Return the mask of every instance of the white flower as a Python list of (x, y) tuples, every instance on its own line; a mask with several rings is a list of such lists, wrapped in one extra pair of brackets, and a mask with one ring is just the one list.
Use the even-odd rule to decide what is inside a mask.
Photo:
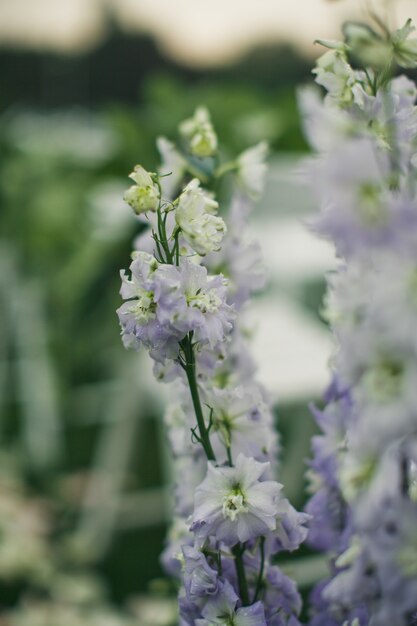
[(185, 240), (189, 243), (193, 250), (202, 256), (211, 252), (219, 250), (226, 230), (226, 226), (222, 218), (215, 215), (219, 204), (200, 188), (198, 179), (193, 179), (186, 187), (178, 199), (178, 205), (176, 209), (175, 216), (176, 221), (181, 230)]
[(155, 211), (158, 209), (160, 198), (160, 192), (158, 187), (148, 172), (141, 165), (136, 165), (133, 172), (129, 176), (136, 184), (130, 187), (124, 194), (124, 200), (132, 207), (136, 214), (140, 214), (149, 211)]
[(313, 72), (316, 76), (316, 82), (321, 85), (328, 91), (329, 97), (333, 99), (342, 106), (352, 104), (354, 99), (354, 94), (352, 90), (359, 76), (352, 68), (347, 61), (344, 51), (336, 50), (329, 50), (318, 59), (316, 66)]
[(265, 162), (268, 152), (268, 146), (266, 142), (260, 142), (260, 143), (248, 149), (241, 153), (237, 160), (237, 168), (238, 180), (244, 191), (247, 195), (256, 200), (263, 192), (267, 167)]
[(195, 491), (195, 510), (191, 517), (192, 529), (201, 539), (213, 535), (220, 541), (224, 541), (232, 546), (239, 542), (244, 542), (264, 534), (276, 528), (277, 521), (278, 507), (282, 485), (274, 481), (261, 479), (269, 471), (270, 463), (260, 463), (251, 458), (247, 458), (241, 453), (237, 458), (235, 467), (219, 467), (209, 464), (206, 478)]
[(189, 151), (195, 156), (202, 158), (211, 156), (216, 152), (218, 144), (217, 136), (212, 125), (208, 111), (205, 107), (199, 107), (195, 112), (193, 117), (182, 122), (179, 127), (180, 132), (186, 141)]

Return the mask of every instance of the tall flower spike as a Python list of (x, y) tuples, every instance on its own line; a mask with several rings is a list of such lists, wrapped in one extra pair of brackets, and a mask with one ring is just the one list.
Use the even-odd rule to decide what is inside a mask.
[[(217, 139), (206, 111), (202, 109), (180, 126), (184, 152), (166, 140), (158, 142), (165, 161), (171, 160), (173, 175), (172, 186), (151, 175), (158, 190), (169, 188), (169, 197), (162, 196), (146, 219), (151, 228), (137, 240), (141, 249), (134, 254), (129, 274), (123, 272), (121, 295), (125, 301), (118, 310), (124, 344), (137, 349), (143, 346), (155, 361), (154, 372), (159, 381), (176, 382), (169, 397), (176, 403), (167, 410), (166, 423), (174, 458), (175, 482), (175, 518), (162, 559), (166, 572), (178, 579), (180, 624), (186, 626), (296, 626), (302, 602), (294, 584), (271, 561), (276, 553), (295, 550), (305, 537), (308, 516), (296, 512), (282, 494), (282, 485), (275, 480), (279, 445), (267, 393), (254, 378), (254, 365), (248, 349), (245, 328), (235, 313), (264, 282), (259, 246), (250, 237), (248, 219), (252, 198), (260, 194), (265, 172), (265, 144), (259, 144), (231, 162), (205, 168), (202, 177), (212, 189), (220, 176), (238, 168), (231, 206), (225, 219), (217, 215), (219, 200), (204, 188), (198, 179), (187, 180), (187, 172), (198, 176), (201, 165), (195, 157), (206, 158), (217, 152)], [(140, 169), (136, 175), (132, 198), (141, 209), (152, 205), (149, 181)]]
[[(309, 539), (312, 546), (327, 553), (331, 566), (331, 577), (319, 584), (313, 592), (311, 625), (410, 626), (417, 624), (417, 570), (414, 566), (416, 554), (417, 503), (413, 486), (417, 443), (417, 430), (415, 381), (417, 376), (415, 275), (417, 264), (417, 198), (415, 185), (414, 152), (417, 139), (415, 96), (417, 87), (404, 77), (392, 78), (393, 62), (412, 67), (415, 43), (408, 37), (412, 29), (409, 21), (403, 29), (381, 36), (363, 25), (351, 24), (345, 28), (346, 48), (329, 53), (318, 63), (317, 81), (330, 91), (322, 101), (310, 97), (302, 100), (308, 134), (319, 156), (305, 166), (322, 210), (313, 227), (333, 241), (341, 261), (328, 280), (327, 316), (334, 334), (333, 382), (326, 396), (324, 410), (313, 409), (321, 434), (313, 439), (313, 458), (309, 472), (314, 493), (306, 508), (313, 517)], [(363, 63), (363, 73), (347, 65), (346, 49)]]

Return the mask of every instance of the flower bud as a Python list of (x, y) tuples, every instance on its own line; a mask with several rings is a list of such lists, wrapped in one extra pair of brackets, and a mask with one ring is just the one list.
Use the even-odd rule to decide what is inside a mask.
[(199, 107), (195, 112), (193, 117), (182, 122), (179, 127), (180, 133), (186, 141), (189, 152), (196, 157), (203, 158), (212, 156), (217, 150), (218, 142), (217, 137), (210, 119), (207, 109), (203, 107)]
[(145, 170), (142, 166), (136, 165), (133, 172), (129, 176), (136, 184), (128, 188), (124, 195), (124, 199), (133, 209), (136, 214), (144, 213), (148, 211), (156, 211), (159, 205), (160, 197), (160, 193), (158, 185), (155, 182), (150, 173)]

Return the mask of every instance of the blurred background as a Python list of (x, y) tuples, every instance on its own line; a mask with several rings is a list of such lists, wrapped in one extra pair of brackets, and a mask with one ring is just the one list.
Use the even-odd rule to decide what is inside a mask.
[[(253, 230), (261, 241), (269, 274), (268, 289), (253, 303), (254, 351), (260, 366), (259, 377), (272, 394), (284, 447), (281, 478), (293, 503), (301, 508), (305, 499), (304, 474), (313, 427), (307, 404), (320, 396), (328, 380), (327, 363), (331, 348), (329, 333), (320, 318), (325, 274), (334, 264), (332, 249), (309, 234), (304, 222), (316, 208), (296, 177), (297, 165), (306, 151), (296, 107), (295, 86), (311, 80), (310, 71), (319, 49), (311, 43), (316, 38), (338, 37), (342, 19), (366, 15), (366, 2), (313, 0), (58, 0), (0, 0), (0, 554), (0, 622), (2, 626), (127, 626), (166, 626), (175, 624), (175, 602), (169, 582), (163, 579), (159, 559), (170, 514), (170, 461), (161, 418), (170, 390), (154, 383), (146, 357), (123, 350), (115, 310), (119, 305), (119, 269), (128, 266), (131, 244), (139, 226), (121, 198), (134, 163), (155, 170), (158, 160), (154, 141), (159, 134), (174, 138), (177, 124), (205, 103), (226, 150), (233, 154), (267, 138), (272, 154), (266, 193), (253, 214)], [(287, 566), (306, 589), (323, 564), (304, 553)], [(417, 15), (413, 2), (381, 2), (378, 9), (395, 12), (398, 19)]]

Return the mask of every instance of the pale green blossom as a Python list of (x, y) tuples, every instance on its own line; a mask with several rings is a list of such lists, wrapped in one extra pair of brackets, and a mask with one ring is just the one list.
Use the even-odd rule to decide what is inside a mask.
[(124, 199), (133, 209), (136, 214), (140, 214), (149, 211), (156, 211), (158, 208), (160, 200), (160, 192), (159, 188), (151, 174), (144, 169), (141, 165), (136, 165), (133, 172), (129, 176), (136, 184), (131, 186), (124, 194)]
[(209, 113), (205, 107), (200, 107), (196, 109), (193, 117), (182, 122), (179, 127), (180, 133), (186, 141), (189, 152), (197, 157), (202, 158), (213, 156), (217, 150), (218, 144), (217, 136), (211, 122)]
[(401, 67), (408, 68), (413, 68), (417, 67), (417, 38), (409, 39), (409, 35), (416, 30), (410, 18), (404, 25), (389, 35), (387, 30), (383, 37), (364, 24), (351, 22), (347, 23), (344, 28), (344, 32), (347, 46), (354, 56), (360, 60), (364, 65), (368, 65), (374, 68), (383, 69), (389, 67), (392, 62), (394, 62)]
[(405, 68), (417, 68), (417, 38), (409, 39), (408, 38), (411, 33), (415, 31), (415, 27), (410, 18), (402, 28), (398, 29), (392, 34), (391, 38), (395, 60), (398, 65)]
[(387, 67), (390, 63), (392, 59), (393, 47), (389, 38), (381, 36), (368, 26), (364, 24), (353, 22), (347, 22), (344, 27), (344, 33), (347, 46), (354, 56), (364, 65), (379, 69)]
[(354, 96), (352, 89), (357, 80), (357, 76), (347, 61), (346, 55), (343, 49), (330, 49), (317, 60), (316, 66), (313, 72), (316, 76), (316, 82), (324, 87), (327, 91), (330, 97), (337, 101), (341, 106), (345, 106), (349, 105), (353, 102)]
[(209, 196), (206, 192), (201, 189), (198, 179), (193, 179), (186, 187), (183, 192), (179, 197), (175, 215), (176, 222), (180, 229), (185, 240), (187, 241), (194, 251), (203, 256), (211, 252), (220, 250), (221, 244), (226, 230), (226, 226), (222, 218), (216, 215), (218, 203)]

